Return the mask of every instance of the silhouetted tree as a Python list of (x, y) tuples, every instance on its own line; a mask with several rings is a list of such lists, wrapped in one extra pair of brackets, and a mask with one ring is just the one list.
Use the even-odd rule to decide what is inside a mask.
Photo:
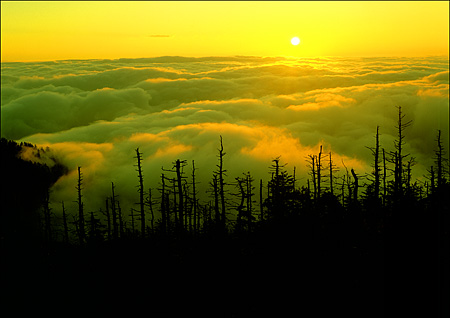
[(110, 199), (106, 198), (105, 203), (105, 212), (103, 213), (106, 217), (107, 221), (107, 237), (108, 241), (111, 240), (111, 216), (109, 212), (109, 200)]
[(120, 201), (117, 201), (118, 221), (119, 219), (119, 233), (122, 238), (124, 234), (124, 221), (120, 205)]
[(137, 169), (139, 181), (138, 189), (139, 195), (140, 219), (141, 217), (141, 236), (145, 238), (145, 214), (144, 203), (145, 205), (144, 198), (144, 188), (142, 170), (141, 164), (142, 158), (142, 153), (140, 152), (138, 147), (135, 151), (136, 151), (136, 157), (135, 157), (137, 161)]
[(449, 172), (448, 167), (448, 159), (444, 156), (446, 155), (446, 151), (444, 149), (441, 138), (441, 130), (438, 130), (438, 133), (436, 138), (437, 148), (435, 151), (434, 163), (436, 164), (437, 170), (437, 185), (439, 188), (443, 186), (447, 181), (446, 176), (447, 176)]
[(196, 170), (194, 160), (192, 160), (192, 190), (193, 210), (193, 225), (194, 233), (197, 232), (198, 228), (197, 213), (197, 208), (198, 204), (196, 196), (197, 194), (196, 188), (195, 173)]
[(279, 157), (271, 161), (275, 163), (270, 167), (273, 178), (269, 182), (268, 186), (270, 190), (270, 193), (264, 204), (267, 208), (268, 217), (270, 218), (281, 219), (294, 211), (296, 195), (293, 183), (293, 177), (290, 175), (283, 169), (285, 165), (279, 165), (280, 158)]
[(117, 209), (116, 211), (117, 205), (117, 199), (116, 201), (117, 196), (115, 193), (115, 187), (114, 182), (111, 182), (112, 186), (111, 184), (112, 195), (110, 199), (111, 201), (111, 206), (113, 225), (113, 239), (117, 239), (119, 235), (119, 227), (117, 213)]
[(351, 170), (352, 175), (354, 179), (353, 198), (354, 202), (357, 202), (358, 200), (358, 191), (359, 185), (358, 178), (353, 168)]
[(78, 197), (77, 204), (78, 202), (78, 223), (79, 221), (78, 228), (79, 241), (82, 245), (85, 241), (85, 230), (84, 209), (84, 205), (82, 201), (82, 185), (83, 177), (81, 171), (81, 167), (78, 167), (78, 180), (76, 188), (77, 189)]
[(317, 160), (315, 155), (308, 155), (307, 160), (308, 165), (311, 170), (311, 172), (309, 173), (312, 179), (313, 185), (313, 197), (315, 201), (317, 197), (317, 193), (316, 174), (316, 160)]
[[(254, 180), (251, 176), (250, 172), (245, 173), (246, 190), (246, 194), (247, 208), (246, 212), (247, 220), (247, 230), (250, 232), (252, 230), (253, 212), (252, 197), (254, 196), (253, 192), (254, 188), (252, 185), (252, 183)], [(293, 188), (294, 186), (294, 181), (295, 179), (293, 177)]]
[(398, 112), (398, 118), (397, 123), (395, 127), (397, 130), (397, 138), (394, 142), (395, 152), (391, 152), (391, 162), (394, 163), (394, 195), (395, 199), (400, 199), (403, 195), (403, 184), (405, 180), (403, 172), (403, 160), (409, 156), (409, 154), (403, 154), (403, 147), (406, 143), (405, 141), (404, 130), (409, 127), (413, 123), (410, 121), (404, 122), (405, 114), (403, 114), (401, 106), (397, 106)]
[(149, 208), (150, 213), (151, 217), (150, 221), (151, 223), (151, 228), (153, 231), (154, 227), (154, 220), (155, 218), (153, 209), (153, 205), (154, 203), (152, 197), (152, 193), (151, 188), (149, 188), (148, 193), (148, 197), (146, 203), (146, 204)]
[(160, 211), (161, 213), (162, 231), (165, 235), (169, 225), (168, 224), (169, 220), (168, 219), (168, 198), (166, 192), (165, 182), (165, 178), (164, 174), (161, 174), (161, 194)]
[(178, 158), (175, 163), (175, 166), (177, 178), (178, 197), (179, 219), (179, 226), (182, 231), (184, 228), (184, 214), (183, 216), (184, 210), (184, 206), (183, 189), (182, 184), (183, 174), (182, 169), (186, 164), (186, 160), (180, 161)]
[(373, 182), (367, 188), (366, 196), (370, 199), (370, 204), (378, 204), (378, 200), (380, 191), (380, 183), (381, 185), (380, 174), (381, 170), (380, 163), (380, 155), (379, 132), (379, 126), (377, 126), (375, 138), (375, 147), (367, 147), (371, 152), (374, 158), (373, 164), (372, 165), (373, 169), (371, 175), (370, 173), (369, 178)]
[(331, 195), (334, 195), (334, 177), (335, 179), (334, 172), (338, 171), (336, 164), (335, 166), (332, 160), (332, 154), (330, 150), (329, 157), (329, 175), (330, 187), (330, 191)]
[(213, 179), (211, 184), (214, 197), (214, 204), (215, 218), (215, 222), (218, 224), (220, 221), (219, 200), (219, 188), (218, 183), (217, 174), (214, 173), (213, 175)]
[(317, 198), (320, 198), (321, 194), (321, 183), (322, 175), (321, 173), (323, 169), (322, 162), (321, 163), (322, 155), (322, 145), (320, 145), (320, 149), (319, 153), (317, 157), (316, 163), (317, 181)]
[(216, 173), (218, 177), (219, 194), (220, 198), (221, 206), (221, 218), (222, 226), (225, 227), (226, 217), (226, 213), (225, 192), (225, 188), (226, 182), (225, 184), (224, 178), (226, 175), (227, 170), (224, 169), (223, 164), (223, 159), (226, 154), (224, 151), (223, 147), (223, 143), (222, 136), (220, 136), (220, 148), (218, 149), (219, 153), (218, 156), (219, 160), (219, 164), (217, 166), (218, 169)]

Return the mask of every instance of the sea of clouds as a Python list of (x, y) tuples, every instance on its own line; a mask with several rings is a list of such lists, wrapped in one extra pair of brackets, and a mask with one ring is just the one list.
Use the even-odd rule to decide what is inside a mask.
[(258, 180), (269, 181), (271, 160), (279, 156), (290, 173), (296, 166), (298, 185), (305, 185), (308, 177), (305, 156), (318, 153), (321, 144), (325, 153), (332, 152), (334, 163), (341, 169), (337, 176), (345, 173), (342, 162), (361, 176), (371, 172), (371, 152), (365, 146), (374, 146), (376, 127), (380, 126), (380, 146), (391, 152), (396, 135), (397, 106), (401, 106), (407, 119), (414, 122), (405, 131), (406, 151), (415, 156), (414, 177), (421, 179), (433, 162), (437, 130), (441, 129), (445, 147), (449, 150), (449, 57), (409, 58), (312, 58), (212, 57), (206, 58), (160, 57), (156, 58), (106, 60), (75, 60), (27, 63), (2, 63), (1, 92), (2, 137), (19, 141), (27, 141), (52, 150), (52, 154), (68, 166), (71, 172), (59, 180), (52, 189), (52, 202), (66, 201), (68, 209), (75, 210), (77, 166), (81, 166), (84, 177), (84, 198), (87, 211), (96, 211), (103, 206), (105, 197), (110, 195), (111, 182), (115, 183), (123, 208), (130, 209), (138, 201), (135, 150), (138, 146), (143, 155), (144, 187), (157, 190), (163, 168), (170, 169), (176, 159), (187, 160), (186, 175), (191, 175), (191, 162), (195, 159), (199, 193), (206, 194), (213, 172), (216, 168), (220, 134), (223, 138), (228, 184), (248, 170)]

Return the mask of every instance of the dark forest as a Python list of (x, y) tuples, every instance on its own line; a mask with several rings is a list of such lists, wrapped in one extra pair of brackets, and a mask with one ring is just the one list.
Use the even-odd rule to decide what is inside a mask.
[[(373, 157), (371, 174), (361, 175), (352, 169), (337, 174), (332, 153), (323, 153), (321, 149), (304, 159), (311, 173), (306, 183), (301, 185), (294, 174), (288, 173), (281, 156), (268, 163), (269, 181), (254, 180), (249, 171), (237, 176), (227, 175), (226, 141), (218, 136), (217, 165), (208, 181), (211, 190), (201, 196), (196, 189), (195, 161), (176, 159), (161, 171), (159, 189), (145, 189), (145, 177), (141, 168), (142, 154), (138, 147), (129, 157), (136, 170), (136, 206), (126, 211), (120, 206), (120, 195), (111, 182), (111, 191), (102, 198), (104, 208), (94, 213), (84, 208), (83, 167), (78, 167), (78, 180), (73, 195), (78, 211), (67, 211), (63, 202), (58, 206), (50, 205), (51, 186), (70, 169), (59, 163), (49, 166), (20, 159), (22, 147), (33, 147), (39, 152), (51, 151), (30, 144), (1, 139), (1, 258), (2, 302), (20, 312), (30, 306), (39, 311), (60, 313), (71, 312), (107, 314), (122, 311), (130, 315), (135, 312), (160, 317), (199, 315), (214, 317), (252, 317), (267, 313), (274, 317), (339, 315), (365, 317), (401, 316), (408, 310), (424, 310), (429, 317), (448, 316), (449, 246), (449, 164), (441, 132), (436, 130), (435, 149), (425, 182), (413, 180), (411, 175), (415, 162), (413, 154), (405, 153), (405, 132), (410, 124), (399, 106), (396, 128), (398, 132), (392, 152), (379, 143), (379, 126), (374, 133), (373, 145), (366, 145)], [(211, 199), (205, 203), (199, 198), (206, 196)]]

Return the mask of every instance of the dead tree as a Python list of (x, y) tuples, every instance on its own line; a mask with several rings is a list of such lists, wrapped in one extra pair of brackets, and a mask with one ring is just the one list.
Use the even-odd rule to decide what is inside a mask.
[(166, 198), (165, 179), (165, 178), (164, 174), (161, 174), (161, 199), (160, 208), (161, 216), (162, 228), (162, 232), (165, 234), (168, 227), (168, 217), (167, 219), (168, 212), (168, 208), (166, 204), (167, 199)]
[(76, 188), (77, 190), (78, 197), (77, 201), (78, 205), (78, 228), (79, 240), (80, 244), (84, 244), (85, 240), (85, 230), (84, 209), (84, 205), (82, 201), (82, 185), (83, 177), (81, 172), (81, 168), (79, 165), (78, 170), (78, 180)]
[(193, 211), (193, 226), (194, 234), (197, 230), (197, 209), (196, 188), (195, 173), (195, 169), (196, 171), (194, 160), (192, 160), (192, 189)]
[(395, 127), (397, 130), (397, 138), (394, 142), (395, 152), (391, 153), (391, 162), (395, 164), (394, 171), (394, 190), (396, 198), (403, 197), (403, 184), (404, 180), (403, 167), (403, 160), (409, 156), (409, 154), (403, 154), (403, 147), (406, 143), (405, 142), (404, 130), (409, 127), (412, 123), (412, 121), (404, 122), (405, 115), (403, 114), (401, 106), (398, 106), (398, 117), (397, 124)]
[(380, 155), (379, 132), (379, 126), (377, 126), (375, 138), (375, 147), (367, 147), (371, 152), (374, 157), (373, 166), (372, 164), (373, 170), (370, 176), (369, 176), (373, 182), (371, 186), (370, 187), (370, 191), (366, 192), (368, 196), (378, 200), (380, 192), (380, 187), (381, 183), (380, 176), (381, 171), (380, 162)]
[(236, 177), (235, 179), (237, 183), (237, 185), (240, 191), (240, 202), (237, 208), (238, 212), (237, 219), (237, 231), (239, 234), (242, 230), (242, 217), (244, 214), (244, 204), (246, 196), (246, 194), (243, 185), (244, 181), (242, 178)]
[(131, 218), (132, 236), (133, 235), (135, 234), (135, 218), (136, 214), (134, 214), (135, 210), (136, 209), (130, 208), (130, 213), (129, 215)]
[(441, 130), (438, 130), (438, 134), (436, 139), (437, 145), (437, 149), (435, 152), (434, 162), (435, 162), (437, 169), (437, 187), (440, 188), (447, 182), (446, 177), (449, 173), (448, 168), (448, 159), (444, 156), (446, 155), (446, 151), (444, 149), (441, 138)]
[(178, 197), (179, 217), (179, 226), (181, 230), (184, 229), (184, 223), (183, 225), (184, 219), (184, 214), (183, 216), (184, 210), (184, 201), (183, 197), (182, 178), (183, 178), (182, 173), (182, 167), (186, 164), (186, 160), (180, 161), (178, 158), (175, 163), (175, 166), (177, 178)]
[(150, 187), (148, 191), (147, 205), (148, 205), (151, 217), (150, 221), (151, 225), (151, 228), (153, 231), (154, 227), (154, 213), (153, 209), (152, 192)]
[(141, 164), (142, 158), (142, 153), (140, 152), (138, 147), (135, 151), (136, 151), (136, 155), (137, 163), (137, 169), (139, 181), (138, 189), (139, 195), (139, 202), (141, 222), (141, 235), (144, 239), (145, 235), (145, 223), (144, 194), (144, 188), (142, 170)]
[(313, 197), (315, 201), (317, 197), (317, 193), (316, 174), (316, 156), (314, 155), (308, 155), (307, 160), (308, 166), (310, 167), (311, 171), (309, 174), (311, 175), (313, 183)]
[(226, 171), (228, 171), (223, 168), (223, 158), (226, 154), (223, 149), (223, 143), (222, 136), (220, 136), (220, 145), (218, 157), (219, 159), (219, 163), (217, 166), (218, 170), (217, 171), (219, 186), (219, 193), (221, 205), (221, 218), (222, 226), (225, 227), (226, 217), (226, 210), (225, 195), (225, 191), (224, 186), (225, 188), (224, 176), (226, 176)]
[(211, 185), (213, 187), (214, 201), (215, 220), (218, 224), (220, 221), (219, 200), (219, 189), (217, 176), (215, 173), (213, 176), (213, 181)]
[(110, 199), (106, 198), (105, 203), (105, 212), (103, 214), (106, 216), (107, 220), (107, 236), (108, 242), (111, 238), (111, 216), (109, 212), (109, 200)]
[(354, 202), (357, 202), (358, 198), (358, 190), (359, 186), (358, 182), (358, 178), (353, 168), (351, 170), (352, 175), (354, 179), (353, 198)]
[(120, 201), (117, 201), (118, 216), (119, 220), (119, 233), (122, 238), (124, 234), (124, 222), (122, 214), (120, 205)]
[(332, 154), (330, 150), (329, 157), (329, 171), (330, 191), (331, 195), (334, 195), (334, 189), (333, 191), (334, 186), (333, 181), (334, 183), (334, 172), (337, 172), (338, 170), (336, 166), (335, 164), (334, 166), (332, 159)]
[(112, 218), (113, 222), (113, 239), (117, 239), (119, 234), (119, 226), (117, 220), (116, 203), (117, 201), (116, 200), (117, 196), (115, 194), (115, 187), (114, 182), (110, 182), (112, 183), (112, 188), (111, 186), (112, 191), (112, 195), (110, 199), (111, 201)]
[(321, 162), (322, 152), (322, 145), (320, 145), (320, 149), (319, 153), (317, 157), (317, 163), (316, 161), (317, 167), (316, 166), (317, 171), (317, 197), (320, 198), (321, 194), (321, 176), (322, 166)]
[(249, 171), (245, 176), (246, 185), (246, 189), (247, 209), (246, 213), (247, 215), (247, 223), (248, 231), (250, 232), (252, 228), (252, 218), (253, 220), (252, 211), (253, 211), (252, 204), (253, 191), (254, 189), (251, 183), (255, 180), (251, 177), (251, 175)]

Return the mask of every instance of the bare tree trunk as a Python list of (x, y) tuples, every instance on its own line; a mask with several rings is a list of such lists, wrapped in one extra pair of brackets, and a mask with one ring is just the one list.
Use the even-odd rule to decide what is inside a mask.
[(84, 206), (82, 200), (82, 183), (83, 179), (81, 171), (81, 167), (78, 167), (78, 181), (76, 189), (77, 189), (78, 195), (78, 209), (79, 213), (78, 216), (79, 238), (80, 244), (84, 244), (85, 240), (85, 227), (84, 212), (83, 210)]
[(222, 225), (225, 229), (226, 216), (225, 203), (224, 184), (225, 186), (224, 179), (224, 175), (226, 171), (226, 170), (223, 169), (223, 157), (227, 154), (223, 151), (223, 147), (222, 136), (220, 136), (220, 140), (219, 159), (218, 171), (219, 179), (219, 191), (221, 203), (221, 213), (222, 211), (221, 219)]
[(124, 231), (124, 226), (123, 217), (121, 211), (120, 203), (121, 202), (117, 201), (118, 214), (119, 220), (119, 228), (120, 232), (119, 232), (121, 237), (123, 237)]
[(315, 162), (316, 156), (312, 155), (311, 157), (310, 155), (311, 161), (312, 176), (313, 186), (313, 191), (314, 189), (313, 196), (313, 197), (315, 201), (317, 197), (317, 193), (316, 176), (316, 171), (315, 166), (316, 166)]
[(252, 226), (252, 195), (253, 197), (252, 188), (252, 180), (251, 176), (249, 171), (246, 176), (246, 180), (247, 192), (246, 190), (247, 198), (247, 222), (248, 232), (251, 232)]
[(438, 130), (438, 135), (436, 140), (438, 148), (435, 152), (435, 162), (437, 166), (437, 184), (438, 188), (440, 188), (444, 185), (445, 175), (448, 170), (444, 168), (444, 161), (448, 160), (444, 158), (445, 154), (444, 148), (442, 144), (441, 137), (441, 130)]
[(141, 158), (142, 153), (139, 152), (139, 148), (136, 149), (137, 169), (139, 181), (139, 204), (140, 208), (141, 224), (141, 235), (144, 239), (145, 235), (145, 219), (144, 198), (144, 190), (143, 179), (141, 163), (142, 157)]
[(375, 198), (379, 199), (380, 183), (380, 178), (379, 171), (380, 173), (379, 162), (379, 126), (377, 126), (376, 137), (376, 141), (374, 157), (374, 169), (375, 185), (374, 189), (375, 193)]
[(154, 215), (153, 206), (152, 197), (151, 188), (149, 188), (149, 192), (148, 200), (149, 208), (151, 215), (151, 228), (153, 231), (154, 227)]
[(114, 182), (112, 182), (112, 190), (111, 205), (112, 214), (113, 222), (113, 239), (117, 239), (119, 234), (119, 229), (117, 221), (116, 205), (116, 201), (115, 188)]
[(244, 206), (245, 198), (245, 193), (244, 189), (242, 185), (243, 180), (241, 178), (237, 177), (236, 180), (238, 184), (240, 192), (241, 198), (240, 203), (238, 207), (238, 211), (237, 226), (238, 233), (240, 233), (242, 229), (243, 224), (242, 223), (242, 218)]
[(193, 228), (195, 234), (197, 230), (197, 208), (196, 191), (195, 172), (195, 164), (193, 159), (192, 161), (192, 177), (193, 195)]
[(184, 223), (183, 225), (184, 219), (183, 220), (184, 207), (183, 192), (182, 185), (181, 166), (181, 162), (178, 158), (176, 161), (176, 169), (177, 179), (178, 195), (178, 199), (179, 205), (178, 203), (179, 213), (179, 226), (180, 230), (184, 230)]
[(217, 176), (218, 175), (214, 174), (213, 182), (214, 200), (215, 219), (216, 223), (220, 222), (219, 202), (219, 197), (218, 193), (219, 193), (218, 187), (218, 183)]
[(321, 160), (322, 150), (322, 146), (321, 144), (319, 154), (317, 158), (317, 197), (320, 198), (321, 194)]
[(179, 227), (178, 206), (177, 204), (176, 191), (176, 182), (175, 178), (172, 179), (173, 189), (174, 203), (173, 210), (175, 218), (175, 226), (177, 230)]
[(354, 187), (353, 192), (354, 190), (354, 195), (353, 199), (356, 203), (358, 199), (358, 189), (359, 187), (358, 182), (358, 178), (354, 170), (355, 169), (351, 169), (351, 172), (353, 176), (354, 180)]
[(166, 230), (168, 226), (167, 223), (167, 215), (166, 202), (165, 185), (165, 181), (164, 174), (162, 174), (161, 177), (162, 186), (161, 193), (161, 210), (162, 226), (162, 230), (165, 235), (166, 231)]

